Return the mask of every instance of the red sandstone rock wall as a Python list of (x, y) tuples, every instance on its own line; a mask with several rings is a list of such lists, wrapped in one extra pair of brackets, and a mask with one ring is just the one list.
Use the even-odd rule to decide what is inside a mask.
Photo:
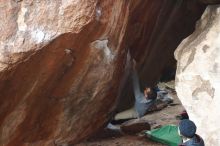
[(123, 75), (123, 61), (126, 56), (123, 39), (129, 13), (129, 2), (111, 0), (105, 1), (91, 0), (77, 1), (73, 0), (65, 1), (23, 1), (17, 2), (10, 0), (6, 2), (1, 1), (1, 28), (1, 49), (0, 98), (0, 145), (14, 146), (29, 145), (58, 145), (70, 143), (74, 143), (86, 137), (95, 131), (107, 122), (116, 98), (120, 79)]
[[(124, 74), (127, 50), (131, 48), (132, 56), (137, 59), (139, 68), (144, 67), (141, 71), (143, 80), (152, 83), (160, 76), (161, 71), (166, 63), (166, 59), (170, 60), (171, 53), (180, 40), (193, 25), (203, 10), (203, 6), (193, 1), (180, 2), (163, 0), (152, 1), (132, 0), (109, 0), (105, 1), (93, 0), (80, 0), (34, 1), (26, 0), (20, 1), (9, 0), (5, 1), (0, 1), (0, 35), (0, 145), (11, 146), (23, 146), (21, 145), (43, 146), (71, 144), (75, 143), (89, 136), (106, 123), (111, 115), (119, 90), (119, 86)], [(161, 64), (156, 63), (160, 57)], [(176, 27), (172, 24), (181, 24)], [(168, 54), (167, 58), (162, 56)], [(180, 36), (179, 32), (184, 32)], [(150, 67), (151, 73), (148, 75)]]

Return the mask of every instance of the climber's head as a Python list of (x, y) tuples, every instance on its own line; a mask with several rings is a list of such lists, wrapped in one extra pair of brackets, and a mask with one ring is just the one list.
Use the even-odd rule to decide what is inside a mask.
[(156, 99), (157, 95), (156, 91), (155, 93), (153, 89), (147, 86), (146, 86), (144, 90), (144, 94), (147, 99)]

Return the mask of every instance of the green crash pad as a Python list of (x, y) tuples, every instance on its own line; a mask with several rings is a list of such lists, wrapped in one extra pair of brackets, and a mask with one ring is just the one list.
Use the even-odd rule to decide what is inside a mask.
[(151, 130), (152, 131), (147, 131), (146, 133), (150, 138), (151, 139), (158, 142), (165, 144), (169, 146), (179, 146), (177, 145), (181, 143), (181, 138), (178, 134), (178, 127), (175, 125), (168, 125), (164, 126), (160, 128)]

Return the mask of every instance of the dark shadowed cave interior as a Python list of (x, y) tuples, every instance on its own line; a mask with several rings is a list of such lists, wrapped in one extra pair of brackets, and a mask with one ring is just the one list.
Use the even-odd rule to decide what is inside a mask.
[[(134, 15), (130, 21), (128, 29), (130, 30), (127, 35), (129, 40), (126, 42), (132, 42), (126, 46), (130, 49), (132, 56), (138, 63), (138, 70), (143, 89), (143, 84), (147, 84), (151, 86), (155, 85), (157, 82), (162, 81), (166, 82), (170, 80), (175, 79), (176, 65), (176, 61), (174, 57), (174, 52), (177, 47), (183, 39), (190, 35), (195, 29), (196, 22), (201, 16), (205, 9), (206, 5), (202, 4), (195, 0), (174, 1), (172, 0), (170, 1), (164, 1), (162, 4), (159, 0), (153, 3), (148, 2), (139, 4), (141, 5), (131, 14)], [(124, 87), (120, 97), (122, 101), (119, 104), (119, 111), (123, 110), (127, 108), (133, 104), (133, 97), (131, 92), (131, 83), (127, 80)], [(156, 7), (159, 9), (151, 9), (151, 7)], [(128, 101), (129, 103), (124, 102)]]

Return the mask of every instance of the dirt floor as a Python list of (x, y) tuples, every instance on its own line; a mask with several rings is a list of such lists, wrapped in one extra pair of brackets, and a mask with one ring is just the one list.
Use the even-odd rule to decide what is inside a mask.
[[(164, 146), (164, 145), (154, 142), (147, 138), (142, 135), (143, 136), (137, 135), (128, 135), (115, 132), (104, 129), (101, 131), (93, 137), (83, 142), (76, 145), (77, 146)], [(180, 121), (176, 119), (176, 115), (179, 115), (184, 109), (181, 103), (177, 97), (175, 91), (170, 90), (168, 90), (169, 94), (174, 98), (174, 103), (159, 111), (155, 111), (155, 112), (145, 115), (145, 116), (141, 118), (144, 119), (148, 120), (151, 124), (151, 128), (154, 128), (160, 126), (169, 124), (173, 124), (177, 125)]]

